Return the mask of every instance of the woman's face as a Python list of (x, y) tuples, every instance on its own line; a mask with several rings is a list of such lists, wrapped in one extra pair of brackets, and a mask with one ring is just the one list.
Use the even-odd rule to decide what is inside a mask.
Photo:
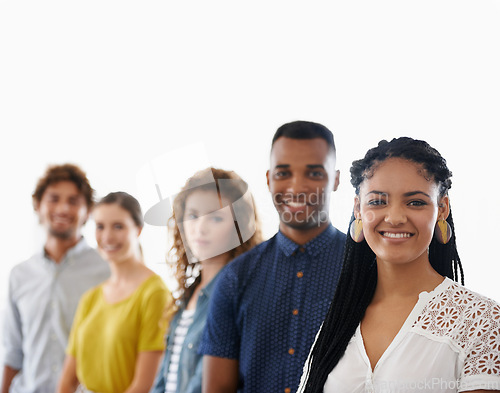
[(228, 201), (224, 198), (221, 199), (225, 207), (221, 208), (221, 203), (216, 192), (199, 190), (194, 192), (187, 196), (183, 221), (179, 226), (184, 241), (196, 259), (200, 261), (206, 260), (222, 254), (240, 245), (234, 221)]
[(136, 225), (129, 212), (121, 207), (117, 204), (112, 204), (104, 204), (97, 206), (94, 210), (93, 215), (96, 226), (96, 238), (99, 252), (107, 261), (119, 262), (139, 256), (139, 243), (138, 239), (141, 229)]
[(436, 221), (441, 218), (445, 219), (449, 213), (449, 203), (447, 195), (439, 200), (439, 188), (437, 182), (425, 178), (426, 173), (421, 166), (412, 162), (398, 158), (390, 158), (375, 167), (372, 177), (365, 179), (361, 185), (359, 194), (355, 200), (355, 212), (356, 218), (361, 218), (363, 223), (363, 230), (367, 243), (376, 255), (378, 261), (399, 264), (412, 262), (423, 258), (427, 259), (427, 251), (432, 238)]

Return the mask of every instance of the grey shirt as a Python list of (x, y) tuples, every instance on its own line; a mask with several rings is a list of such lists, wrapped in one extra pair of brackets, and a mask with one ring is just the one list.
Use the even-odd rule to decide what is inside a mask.
[(109, 277), (109, 266), (82, 238), (73, 248), (68, 251), (61, 262), (57, 264), (48, 257), (43, 250), (13, 268), (10, 274), (9, 283), (8, 302), (5, 314), (3, 337), (5, 352), (4, 364), (21, 371), (15, 377), (10, 389), (11, 393), (35, 393), (55, 392), (65, 355), (65, 351), (74, 315), (81, 295), (86, 291)]

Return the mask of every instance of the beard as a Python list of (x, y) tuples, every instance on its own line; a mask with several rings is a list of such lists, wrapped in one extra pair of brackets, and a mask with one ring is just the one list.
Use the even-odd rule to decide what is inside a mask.
[(52, 227), (49, 228), (49, 233), (51, 236), (61, 240), (67, 240), (71, 238), (75, 235), (76, 231), (74, 228), (70, 228), (63, 230), (59, 230)]

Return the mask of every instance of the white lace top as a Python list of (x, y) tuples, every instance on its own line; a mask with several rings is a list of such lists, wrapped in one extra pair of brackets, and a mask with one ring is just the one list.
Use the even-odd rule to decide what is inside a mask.
[[(324, 393), (374, 393), (391, 392), (395, 393), (426, 392), (445, 393), (469, 391), (481, 389), (490, 390), (500, 390), (500, 306), (492, 300), (475, 293), (447, 278), (431, 292), (422, 292), (417, 303), (393, 341), (386, 350), (372, 371), (364, 346), (359, 326), (349, 343), (344, 355), (329, 376), (324, 389)], [(307, 360), (298, 393), (303, 392), (308, 372)]]

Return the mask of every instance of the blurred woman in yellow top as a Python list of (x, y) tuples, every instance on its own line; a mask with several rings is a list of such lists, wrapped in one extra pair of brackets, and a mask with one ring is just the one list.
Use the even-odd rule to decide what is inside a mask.
[(58, 388), (59, 393), (74, 392), (79, 385), (90, 391), (102, 393), (128, 393), (147, 392), (152, 385), (164, 348), (164, 338), (166, 326), (163, 320), (165, 305), (171, 302), (171, 295), (160, 277), (144, 265), (140, 245), (138, 239), (143, 226), (143, 217), (138, 201), (129, 194), (121, 192), (107, 194), (96, 206), (93, 214), (96, 225), (96, 236), (99, 252), (110, 263), (111, 275), (108, 280), (84, 294), (81, 298), (71, 331), (66, 358)]

